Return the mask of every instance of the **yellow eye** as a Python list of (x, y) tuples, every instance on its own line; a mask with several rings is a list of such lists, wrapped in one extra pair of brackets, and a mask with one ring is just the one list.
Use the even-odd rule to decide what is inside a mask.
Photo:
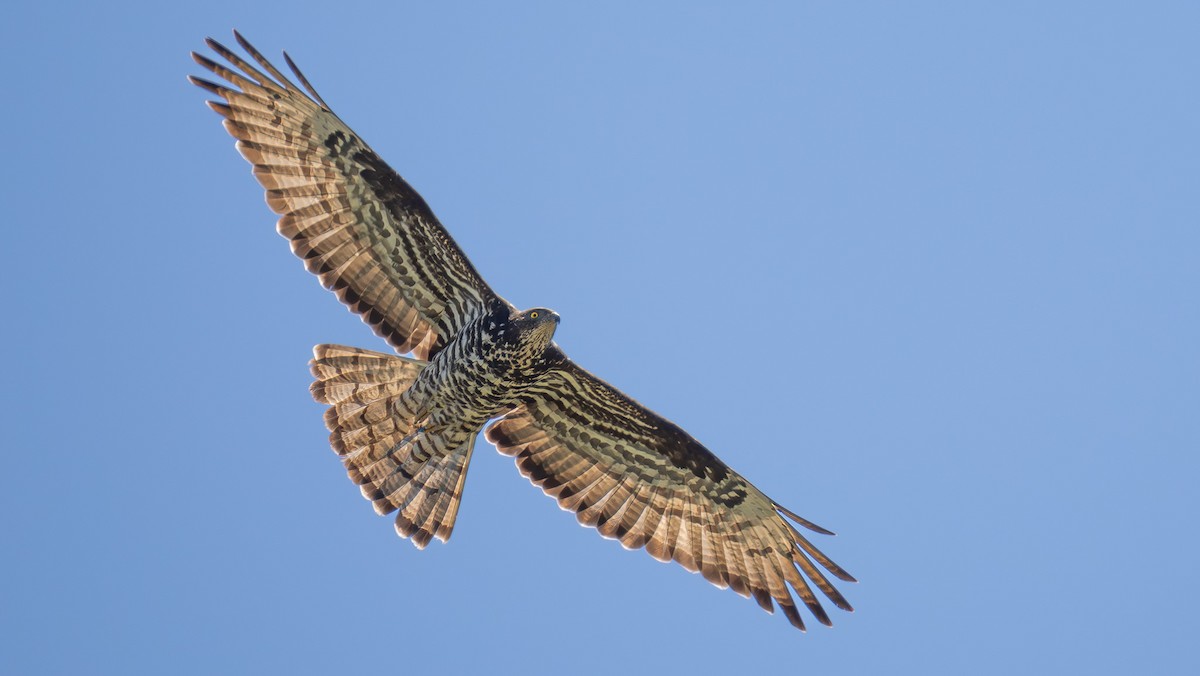
[(530, 319), (537, 319), (539, 315), (538, 311), (534, 311), (529, 314)]

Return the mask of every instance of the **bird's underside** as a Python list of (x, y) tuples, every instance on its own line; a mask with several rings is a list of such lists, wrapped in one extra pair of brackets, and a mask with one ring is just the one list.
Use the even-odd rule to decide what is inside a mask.
[(551, 341), (559, 316), (542, 307), (520, 312), (490, 289), (421, 197), (331, 111), (286, 55), (298, 87), (235, 32), (236, 39), (257, 67), (210, 38), (207, 43), (227, 64), (193, 53), (196, 61), (228, 84), (191, 77), (191, 81), (222, 99), (210, 102), (265, 189), (269, 206), (280, 215), (278, 229), (311, 272), (403, 356), (335, 345), (317, 346), (312, 363), (314, 397), (325, 405), (331, 443), (352, 478), (380, 514), (395, 514), (396, 531), (422, 548), (433, 538), (447, 540), (453, 528), (476, 435), (491, 420), (484, 435), (503, 454), (513, 456), (520, 471), (580, 521), (628, 548), (644, 548), (659, 561), (676, 561), (716, 585), (755, 599), (769, 613), (777, 604), (796, 628), (804, 629), (792, 592), (825, 624), (831, 623), (811, 587), (815, 586), (839, 608), (852, 609), (821, 569), (847, 582), (855, 579), (818, 550), (793, 524), (830, 534), (773, 502), (684, 431), (576, 365)]

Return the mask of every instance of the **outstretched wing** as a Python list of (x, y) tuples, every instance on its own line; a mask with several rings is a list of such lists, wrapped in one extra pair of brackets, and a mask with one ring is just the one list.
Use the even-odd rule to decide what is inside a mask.
[(503, 302), (486, 284), (419, 195), (364, 142), (332, 112), (286, 55), (288, 64), (307, 92), (300, 90), (235, 31), (237, 41), (268, 75), (259, 70), (211, 38), (206, 43), (228, 62), (228, 67), (194, 52), (194, 60), (232, 86), (189, 77), (193, 83), (225, 100), (209, 106), (225, 118), (224, 126), (237, 140), (237, 149), (253, 166), (253, 173), (265, 189), (268, 205), (279, 214), (278, 232), (291, 240), (292, 249), (320, 281), (401, 353), (413, 351), (418, 359), (432, 358), (465, 324), (485, 313), (490, 303)]
[(832, 534), (782, 508), (730, 468), (682, 429), (637, 403), (558, 353), (560, 362), (530, 388), (521, 405), (488, 427), (487, 437), (501, 453), (515, 457), (519, 470), (585, 525), (595, 527), (605, 537), (618, 539), (627, 549), (644, 548), (659, 561), (675, 561), (721, 588), (730, 588), (743, 596), (753, 596), (762, 608), (773, 613), (772, 599), (795, 627), (805, 628), (788, 588), (789, 584), (821, 623), (832, 624), (808, 582), (820, 589), (835, 605), (848, 611), (853, 609), (815, 564), (814, 560), (839, 579), (850, 581), (855, 579), (816, 548), (785, 517), (819, 533)]

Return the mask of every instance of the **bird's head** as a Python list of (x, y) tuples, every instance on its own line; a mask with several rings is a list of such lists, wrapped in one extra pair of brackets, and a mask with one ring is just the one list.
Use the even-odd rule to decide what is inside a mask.
[(550, 344), (560, 319), (559, 315), (554, 311), (544, 308), (533, 308), (519, 313), (513, 316), (510, 321), (518, 330), (524, 343), (529, 344), (538, 349), (544, 349)]

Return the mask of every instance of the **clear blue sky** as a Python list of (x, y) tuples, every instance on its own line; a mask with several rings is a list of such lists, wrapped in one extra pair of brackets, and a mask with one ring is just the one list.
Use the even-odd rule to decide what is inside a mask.
[[(1200, 11), (1194, 3), (693, 3), (512, 3), (197, 2), (10, 7), (1, 28), (5, 71), (3, 217), (6, 239), (3, 525), (0, 671), (7, 673), (315, 673), (464, 671), (606, 673), (1197, 673), (1197, 453), (1200, 449)], [(476, 455), (453, 540), (419, 553), (370, 510), (329, 449), (305, 365), (316, 342), (383, 345), (294, 261), (245, 163), (185, 75), (201, 73), (188, 56), (210, 34), (226, 42), (235, 26), (272, 57), (286, 47), (333, 108), (423, 194), (489, 282), (518, 306), (552, 306), (564, 317), (557, 339), (573, 358), (683, 426), (781, 503), (840, 534), (818, 542), (862, 581), (844, 587), (857, 610), (803, 636), (745, 599), (583, 530), (485, 444)]]

